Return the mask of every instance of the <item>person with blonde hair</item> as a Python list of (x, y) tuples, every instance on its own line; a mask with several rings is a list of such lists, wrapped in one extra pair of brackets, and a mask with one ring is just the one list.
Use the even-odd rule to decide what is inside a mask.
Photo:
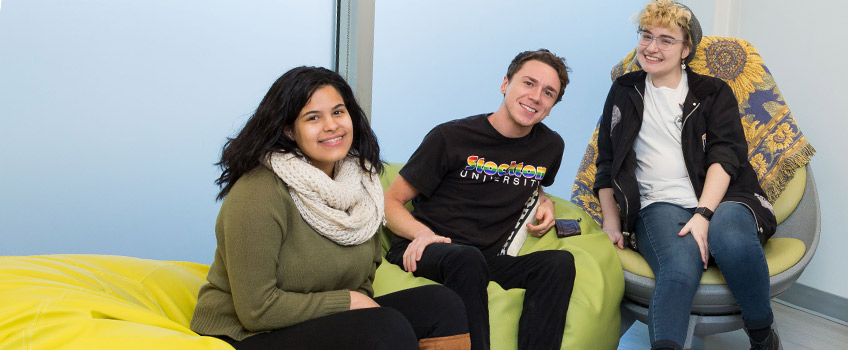
[(657, 277), (647, 320), (652, 349), (680, 349), (685, 340), (691, 306), (703, 271), (714, 262), (722, 272), (733, 295), (740, 307), (752, 349), (778, 349), (781, 343), (774, 329), (769, 293), (769, 275), (762, 245), (777, 229), (774, 213), (747, 158), (747, 146), (736, 100), (728, 84), (717, 78), (695, 74), (686, 64), (692, 60), (702, 35), (698, 20), (687, 6), (668, 0), (652, 1), (640, 12), (636, 54), (641, 70), (621, 76), (613, 83), (604, 106), (598, 139), (597, 173), (594, 188), (602, 207), (603, 229), (618, 248), (624, 249), (625, 244), (639, 250)]

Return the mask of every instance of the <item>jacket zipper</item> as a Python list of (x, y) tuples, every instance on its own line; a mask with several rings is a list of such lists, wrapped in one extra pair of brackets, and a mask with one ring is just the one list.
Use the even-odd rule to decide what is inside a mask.
[[(699, 108), (700, 104), (701, 103), (697, 103), (693, 109), (683, 120), (681, 124), (681, 140), (683, 140), (683, 132), (685, 125), (686, 122), (691, 115)], [(692, 182), (691, 178), (691, 174), (689, 174), (688, 167), (687, 168), (687, 175), (688, 173), (687, 179), (689, 180), (690, 184), (694, 192), (694, 185)], [(683, 152), (684, 157), (685, 159), (685, 152)]]
[[(624, 215), (622, 218), (624, 222), (625, 223), (627, 223), (627, 220), (629, 212), (629, 202), (627, 196), (627, 194), (623, 192), (622, 188), (618, 184), (617, 180), (613, 179), (613, 183), (618, 189), (622, 194), (623, 199), (624, 198), (625, 202)], [(626, 229), (626, 224), (624, 228), (625, 228)]]
[[(693, 109), (684, 119), (681, 125), (681, 136), (682, 138), (683, 127), (690, 116), (699, 108), (700, 104), (701, 103), (697, 103)], [(638, 89), (637, 90), (638, 92)]]
[(737, 203), (742, 205), (748, 208), (755, 220), (755, 224), (757, 228), (758, 232), (758, 235), (763, 232), (763, 230), (760, 226), (758, 221), (757, 216), (753, 209), (748, 205), (745, 203), (737, 201), (727, 201), (721, 203)]

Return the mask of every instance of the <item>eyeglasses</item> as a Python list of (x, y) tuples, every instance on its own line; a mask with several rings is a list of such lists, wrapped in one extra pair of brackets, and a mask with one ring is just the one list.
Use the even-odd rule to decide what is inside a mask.
[(657, 46), (660, 50), (665, 51), (669, 50), (674, 44), (681, 42), (685, 42), (685, 40), (680, 40), (674, 39), (670, 37), (664, 36), (656, 37), (652, 34), (648, 32), (639, 30), (638, 33), (638, 43), (643, 46), (648, 46), (656, 39)]

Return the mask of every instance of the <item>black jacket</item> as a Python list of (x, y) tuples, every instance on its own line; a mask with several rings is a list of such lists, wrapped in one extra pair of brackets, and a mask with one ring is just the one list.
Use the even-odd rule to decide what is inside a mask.
[[(722, 202), (738, 202), (747, 206), (753, 213), (757, 223), (759, 239), (763, 243), (774, 234), (776, 227), (774, 212), (758, 182), (756, 174), (747, 159), (747, 145), (736, 99), (727, 83), (717, 78), (699, 75), (687, 69), (689, 90), (684, 103), (681, 141), (684, 160), (695, 194), (699, 199), (702, 193), (708, 167), (718, 162), (732, 179)], [(634, 232), (638, 212), (640, 208), (640, 192), (635, 174), (636, 160), (633, 145), (642, 125), (646, 74), (643, 70), (621, 76), (613, 83), (604, 106), (598, 137), (597, 173), (594, 188), (596, 195), (599, 189), (612, 188), (621, 213), (623, 232)]]

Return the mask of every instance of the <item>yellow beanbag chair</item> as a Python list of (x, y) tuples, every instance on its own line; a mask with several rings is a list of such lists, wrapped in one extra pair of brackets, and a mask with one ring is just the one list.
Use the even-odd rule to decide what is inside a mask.
[(208, 266), (184, 262), (168, 262), (117, 256), (93, 255), (54, 255), (50, 256), (12, 256), (0, 257), (0, 349), (137, 349), (142, 350), (165, 349), (233, 349), (227, 343), (216, 338), (200, 336), (190, 330), (189, 325), (200, 286), (204, 284)]

